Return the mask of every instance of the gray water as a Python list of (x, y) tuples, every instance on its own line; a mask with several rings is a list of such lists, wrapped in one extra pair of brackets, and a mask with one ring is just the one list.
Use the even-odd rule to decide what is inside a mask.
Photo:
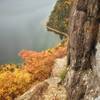
[(19, 61), (19, 57), (17, 56), (18, 52), (22, 50), (22, 49), (33, 50), (39, 50), (37, 51), (48, 49), (46, 48), (50, 48), (54, 46), (60, 41), (59, 36), (57, 36), (57, 35), (47, 31), (43, 24), (44, 24), (45, 19), (49, 16), (52, 9), (53, 9), (53, 5), (55, 4), (56, 0), (0, 0), (0, 64), (5, 63), (15, 63)]

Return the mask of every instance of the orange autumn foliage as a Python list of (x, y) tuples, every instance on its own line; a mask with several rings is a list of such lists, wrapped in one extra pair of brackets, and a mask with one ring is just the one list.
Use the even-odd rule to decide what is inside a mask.
[(52, 68), (49, 66), (52, 66), (54, 59), (51, 55), (47, 55), (45, 52), (41, 52), (27, 51), (23, 50), (25, 51), (21, 51), (20, 55), (21, 55), (23, 59), (24, 57), (25, 62), (23, 66), (24, 69), (33, 74), (33, 76), (35, 79), (35, 81), (38, 77), (38, 80), (42, 80), (46, 78), (50, 75), (49, 72), (51, 72)]
[(33, 51), (24, 50), (19, 53), (19, 54), (24, 60), (24, 64), (21, 65), (9, 64), (0, 65), (0, 100), (13, 100), (18, 96), (19, 96), (28, 90), (32, 85), (36, 84), (41, 81), (44, 80), (50, 76), (55, 59), (58, 58), (65, 56), (67, 52), (67, 46), (65, 42), (64, 44), (60, 44), (56, 47), (51, 49), (47, 49), (49, 50), (39, 52)]
[(66, 42), (62, 45), (63, 44), (59, 44), (57, 47), (50, 49), (49, 49), (45, 51), (38, 52), (34, 51), (22, 50), (19, 54), (24, 60), (25, 61), (23, 67), (24, 69), (33, 74), (34, 78), (40, 80), (42, 80), (48, 78), (50, 76), (54, 62), (56, 58), (60, 58), (66, 55), (67, 53), (67, 49)]

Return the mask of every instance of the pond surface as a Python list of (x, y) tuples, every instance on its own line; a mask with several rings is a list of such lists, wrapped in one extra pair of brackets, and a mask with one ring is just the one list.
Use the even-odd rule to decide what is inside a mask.
[(50, 48), (54, 46), (60, 41), (59, 36), (51, 32), (48, 32), (44, 26), (44, 23), (47, 18), (50, 14), (51, 10), (52, 10), (54, 5), (56, 1), (57, 0), (0, 0), (0, 64), (7, 63), (15, 63), (19, 61), (19, 57), (17, 56), (18, 52), (22, 50), (23, 49), (34, 50), (41, 51), (39, 50), (44, 50), (48, 48)]

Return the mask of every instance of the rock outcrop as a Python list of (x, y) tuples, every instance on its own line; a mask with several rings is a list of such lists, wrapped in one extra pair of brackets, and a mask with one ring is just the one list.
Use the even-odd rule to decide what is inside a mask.
[[(68, 97), (67, 100), (94, 100), (100, 96), (100, 81), (97, 75), (94, 71), (90, 69), (90, 70), (85, 71), (79, 70), (81, 71), (75, 71), (71, 69), (70, 69), (66, 75), (65, 82), (64, 81), (64, 86), (65, 86), (68, 93)], [(71, 90), (72, 92), (69, 91)]]
[(16, 100), (66, 100), (67, 96), (67, 93), (65, 88), (63, 88), (65, 87), (59, 84), (61, 81), (61, 79), (56, 77), (52, 78), (51, 78), (39, 83), (38, 84), (34, 86), (29, 90), (21, 96), (15, 99)]
[[(68, 94), (68, 98), (66, 99), (71, 100), (100, 100), (100, 44), (98, 41), (96, 48), (97, 50), (95, 58), (96, 57), (95, 67), (94, 65), (93, 69), (86, 70), (74, 71), (73, 69), (69, 68), (68, 73), (67, 71), (66, 77), (64, 81), (64, 85), (66, 88), (66, 90), (73, 90), (73, 92), (69, 93)], [(73, 83), (72, 81), (73, 79)]]

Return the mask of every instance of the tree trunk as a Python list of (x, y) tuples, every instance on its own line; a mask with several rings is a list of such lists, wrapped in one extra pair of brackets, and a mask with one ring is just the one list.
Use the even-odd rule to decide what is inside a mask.
[[(99, 29), (99, 20), (100, 20), (98, 16), (100, 15), (100, 0), (74, 0), (70, 16), (69, 29), (69, 37), (70, 41), (69, 43), (70, 47), (69, 51), (70, 59), (70, 70), (66, 76), (65, 81), (65, 85), (68, 91), (68, 100), (94, 100), (95, 96), (96, 98), (100, 92), (100, 84), (96, 84), (98, 83), (96, 76), (93, 71), (95, 64), (95, 55), (96, 51), (95, 47), (97, 42), (97, 38)], [(92, 91), (96, 93), (92, 94), (91, 93), (92, 89), (95, 89)], [(94, 81), (94, 85), (93, 83)], [(92, 83), (89, 83), (90, 82)]]

